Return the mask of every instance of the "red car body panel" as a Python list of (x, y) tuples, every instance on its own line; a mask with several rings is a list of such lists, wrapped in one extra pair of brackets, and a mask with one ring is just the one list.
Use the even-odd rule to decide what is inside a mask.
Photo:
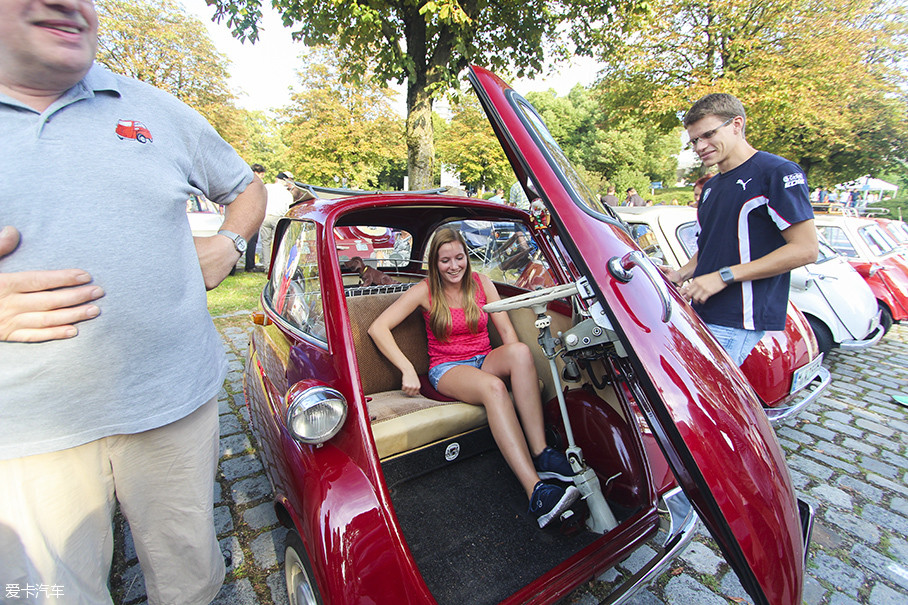
[[(584, 386), (564, 389), (566, 404), (576, 439), (597, 471), (611, 500), (630, 504), (620, 524), (505, 598), (504, 603), (552, 603), (624, 559), (656, 533), (659, 520), (657, 501), (678, 479), (756, 602), (777, 605), (800, 603), (804, 548), (796, 503), (782, 453), (752, 389), (679, 296), (671, 298), (672, 319), (664, 324), (652, 284), (636, 278), (627, 283), (612, 278), (603, 261), (635, 248), (620, 227), (590, 219), (572, 201), (543, 157), (523, 157), (506, 142), (505, 149), (521, 177), (530, 175), (553, 213), (552, 237), (540, 236), (537, 242), (549, 263), (522, 275), (517, 286), (499, 286), (505, 298), (539, 279), (564, 283), (586, 275), (600, 300), (607, 302), (609, 317), (630, 357), (612, 360), (614, 375), (623, 377), (616, 391), (621, 412), (601, 400), (595, 390)], [(404, 537), (379, 456), (354, 343), (353, 325), (341, 271), (336, 228), (351, 224), (345, 217), (409, 216), (413, 224), (436, 221), (441, 213), (482, 220), (505, 219), (525, 223), (526, 212), (487, 202), (446, 196), (402, 193), (369, 195), (333, 201), (313, 200), (294, 206), (275, 231), (275, 251), (289, 227), (304, 220), (314, 225), (317, 245), (306, 252), (317, 257), (318, 291), (325, 316), (323, 340), (303, 333), (281, 316), (263, 291), (261, 317), (252, 333), (243, 386), (280, 521), (298, 533), (323, 600), (329, 603), (433, 604), (435, 600)], [(311, 386), (329, 386), (345, 398), (347, 413), (339, 432), (319, 445), (305, 445), (292, 436), (287, 426), (288, 401)], [(491, 74), (475, 69), (484, 105), (493, 94), (500, 103), (508, 89)], [(554, 399), (545, 405), (546, 424), (564, 432)], [(549, 305), (553, 313), (570, 320), (573, 307), (556, 300)], [(428, 233), (413, 233), (414, 252), (424, 252)], [(552, 262), (560, 245), (572, 253), (564, 265)], [(506, 124), (512, 135), (521, 138), (522, 124)]]
[[(711, 338), (699, 318), (673, 289), (668, 289), (672, 316), (669, 322), (663, 322), (663, 306), (656, 294), (657, 285), (641, 276), (626, 283), (611, 275), (605, 261), (631, 253), (637, 248), (620, 226), (594, 220), (578, 204), (563, 174), (551, 168), (557, 161), (546, 152), (538, 130), (532, 131), (533, 114), (498, 77), (482, 68), (472, 68), (471, 81), (518, 176), (528, 179), (552, 213), (561, 233), (571, 234), (565, 243), (574, 258), (588, 263), (579, 268), (608, 303), (605, 307), (617, 332), (623, 336), (644, 390), (637, 399), (679, 481), (751, 596), (759, 603), (792, 604), (801, 602), (805, 549), (796, 498), (781, 449), (757, 398), (739, 371)], [(727, 461), (740, 455), (741, 450), (758, 454), (742, 458), (734, 474), (728, 472)]]
[(797, 308), (790, 304), (784, 333), (772, 332), (765, 336), (741, 365), (741, 370), (765, 405), (771, 408), (783, 405), (792, 398), (791, 390), (793, 373), (816, 357), (819, 353), (815, 337), (811, 328), (805, 317)]

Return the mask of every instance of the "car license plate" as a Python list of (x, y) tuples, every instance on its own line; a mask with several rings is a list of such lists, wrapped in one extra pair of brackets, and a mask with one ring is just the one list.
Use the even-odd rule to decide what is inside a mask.
[(800, 368), (793, 373), (791, 393), (792, 394), (800, 390), (812, 381), (821, 366), (824, 354), (823, 356), (822, 352), (819, 356), (806, 365)]

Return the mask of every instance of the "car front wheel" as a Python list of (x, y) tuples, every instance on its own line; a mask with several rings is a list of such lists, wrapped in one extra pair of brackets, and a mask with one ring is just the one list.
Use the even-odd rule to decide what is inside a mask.
[(312, 569), (302, 542), (296, 531), (289, 531), (286, 537), (284, 567), (288, 597), (290, 605), (321, 605), (323, 602), (319, 594)]
[(888, 308), (883, 303), (878, 303), (880, 311), (880, 325), (883, 327), (884, 333), (888, 333), (893, 323), (893, 319), (892, 314)]
[(828, 353), (833, 347), (835, 343), (834, 343), (832, 335), (828, 327), (821, 321), (809, 315), (807, 319), (814, 333), (820, 352), (824, 354)]

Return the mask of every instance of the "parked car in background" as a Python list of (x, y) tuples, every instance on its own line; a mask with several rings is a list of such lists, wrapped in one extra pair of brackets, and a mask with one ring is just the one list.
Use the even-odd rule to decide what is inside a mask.
[(880, 217), (874, 217), (874, 219), (886, 232), (902, 250), (903, 256), (908, 250), (908, 224), (901, 220), (892, 219)]
[[(288, 528), (284, 564), (291, 603), (553, 603), (637, 551), (650, 560), (610, 595), (621, 602), (659, 575), (692, 537), (699, 518), (714, 536), (755, 603), (800, 605), (812, 511), (796, 498), (782, 450), (754, 392), (687, 303), (656, 272), (613, 214), (600, 213), (597, 198), (585, 187), (531, 105), (491, 73), (474, 66), (470, 79), (527, 195), (535, 203), (532, 214), (500, 204), (441, 193), (357, 193), (296, 203), (276, 227), (274, 263), (254, 318), (244, 376), (244, 393), (273, 493), (277, 518)], [(400, 374), (378, 351), (366, 332), (369, 325), (402, 291), (426, 277), (425, 257), (434, 234), (443, 226), (467, 231), (487, 225), (529, 236), (552, 286), (536, 290), (520, 287), (495, 246), (470, 261), (491, 278), (504, 299), (489, 306), (489, 312), (508, 312), (520, 340), (530, 345), (540, 378), (549, 443), (567, 452), (579, 473), (574, 481), (584, 495), (550, 530), (540, 530), (526, 511), (526, 497), (493, 443), (483, 408), (447, 400), (426, 386), (418, 397), (407, 397), (400, 389)], [(364, 286), (360, 275), (343, 269), (335, 238), (336, 228), (378, 226), (409, 235), (408, 255), (402, 259), (378, 259), (374, 268), (385, 275), (378, 285)], [(396, 339), (421, 376), (428, 368), (425, 322), (418, 311), (395, 328)], [(663, 527), (659, 546), (640, 550)]]
[(847, 260), (867, 282), (876, 297), (880, 311), (880, 323), (887, 332), (893, 323), (908, 319), (908, 262), (900, 253), (898, 246), (875, 220), (839, 214), (816, 213), (815, 218), (818, 231), (827, 243)]
[(219, 231), (224, 220), (224, 215), (220, 206), (200, 195), (192, 195), (187, 201), (187, 216), (193, 236), (202, 237), (214, 236)]
[[(796, 415), (818, 397), (830, 382), (830, 374), (822, 365), (823, 352), (814, 336), (809, 320), (798, 309), (793, 296), (788, 308), (785, 332), (768, 332), (743, 363), (741, 369), (762, 401), (770, 421), (776, 423)], [(697, 249), (696, 208), (669, 206), (617, 207), (616, 212), (628, 225), (632, 236), (641, 248), (656, 265), (669, 265), (676, 269), (685, 264)], [(870, 327), (870, 318), (860, 318), (865, 329)], [(836, 316), (835, 310), (827, 310), (826, 315)], [(875, 300), (870, 300), (872, 308), (875, 313)]]

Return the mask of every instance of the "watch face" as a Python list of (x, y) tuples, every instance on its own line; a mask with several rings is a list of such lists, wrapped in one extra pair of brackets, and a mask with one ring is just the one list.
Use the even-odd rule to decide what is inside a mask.
[(245, 252), (246, 248), (247, 248), (247, 244), (245, 240), (241, 238), (237, 238), (235, 241), (235, 244), (238, 251), (242, 253)]

